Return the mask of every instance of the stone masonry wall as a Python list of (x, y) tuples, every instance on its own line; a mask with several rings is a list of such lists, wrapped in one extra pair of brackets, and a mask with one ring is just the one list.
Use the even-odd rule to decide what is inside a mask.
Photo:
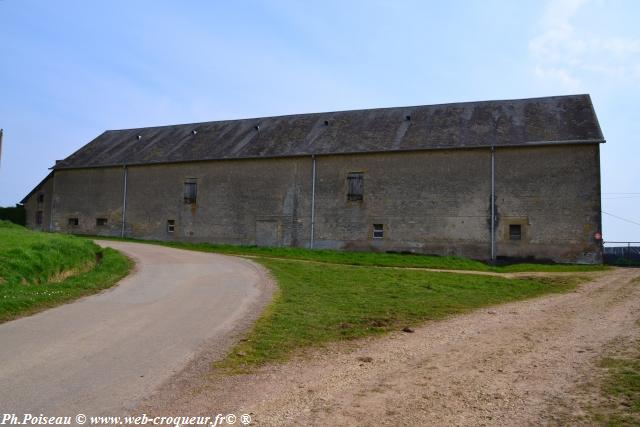
[[(490, 223), (491, 155), (489, 149), (415, 151), (414, 152), (323, 156), (317, 157), (315, 208), (315, 247), (353, 250), (402, 251), (488, 259), (490, 255)], [(310, 237), (312, 160), (309, 156), (275, 159), (231, 160), (127, 167), (127, 191), (125, 235), (138, 238), (236, 244), (309, 247)], [(497, 255), (501, 257), (537, 258), (565, 262), (600, 262), (600, 246), (593, 236), (600, 228), (599, 148), (596, 144), (558, 146), (502, 148), (496, 150)], [(49, 200), (54, 187), (53, 231), (120, 236), (122, 229), (124, 167), (55, 171), (54, 186), (48, 184), (41, 189)], [(347, 201), (347, 174), (360, 171), (365, 179), (363, 201)], [(197, 182), (196, 204), (184, 203), (184, 181)], [(26, 202), (28, 225), (33, 228), (33, 201), (38, 192)], [(509, 225), (519, 225), (522, 231), (521, 240), (510, 240)], [(382, 224), (383, 238), (374, 238), (373, 224)], [(69, 222), (69, 218), (78, 218), (78, 225)], [(106, 224), (98, 225), (98, 218), (106, 219)], [(174, 221), (173, 231), (167, 221)]]

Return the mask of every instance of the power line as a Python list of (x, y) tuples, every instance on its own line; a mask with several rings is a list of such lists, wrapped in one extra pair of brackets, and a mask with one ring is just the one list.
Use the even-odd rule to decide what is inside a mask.
[(620, 220), (634, 224), (640, 226), (640, 223), (638, 222), (621, 217), (618, 216), (604, 211), (600, 211), (603, 213), (607, 215), (611, 216)]
[(601, 199), (606, 200), (610, 200), (627, 199), (640, 198), (640, 195), (631, 195), (627, 196), (622, 196), (608, 197), (604, 197)]

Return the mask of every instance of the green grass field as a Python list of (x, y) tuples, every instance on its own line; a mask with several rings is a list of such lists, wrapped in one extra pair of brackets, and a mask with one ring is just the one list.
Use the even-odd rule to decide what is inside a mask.
[(585, 279), (573, 276), (559, 278), (507, 279), (501, 277), (395, 269), (383, 269), (358, 266), (311, 264), (277, 259), (259, 258), (255, 259), (270, 270), (277, 281), (279, 290), (273, 302), (258, 321), (250, 335), (218, 366), (233, 372), (242, 370), (271, 361), (285, 359), (297, 350), (333, 341), (346, 340), (378, 334), (472, 310), (480, 307), (570, 290)]
[(75, 299), (81, 296), (97, 292), (114, 284), (129, 271), (130, 261), (122, 255), (110, 249), (103, 250), (89, 240), (66, 235), (45, 233), (32, 231), (5, 221), (0, 221), (0, 323), (22, 315), (28, 314)]
[(578, 272), (599, 271), (607, 269), (607, 266), (597, 265), (553, 264), (516, 264), (504, 266), (491, 266), (482, 262), (460, 257), (450, 256), (436, 256), (390, 253), (382, 253), (327, 250), (313, 250), (301, 248), (278, 247), (274, 248), (250, 246), (222, 245), (217, 245), (205, 243), (191, 243), (156, 241), (150, 241), (131, 239), (108, 238), (112, 240), (121, 240), (162, 245), (171, 247), (233, 255), (270, 258), (304, 260), (324, 263), (366, 266), (423, 268), (434, 269), (463, 270), (491, 272)]

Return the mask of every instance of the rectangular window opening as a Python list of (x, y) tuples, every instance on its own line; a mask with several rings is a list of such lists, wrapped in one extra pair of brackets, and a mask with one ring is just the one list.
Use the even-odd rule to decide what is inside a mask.
[(39, 194), (37, 198), (37, 201), (38, 205), (42, 205), (44, 202), (44, 194)]
[(108, 221), (107, 218), (96, 218), (96, 226), (106, 226)]
[(175, 220), (167, 220), (167, 232), (169, 233), (173, 233), (175, 230)]
[(43, 221), (43, 211), (39, 210), (40, 211), (36, 211), (36, 214), (35, 219), (36, 225), (42, 225)]
[(384, 225), (382, 224), (373, 224), (373, 239), (383, 239), (384, 237)]
[(197, 183), (195, 179), (187, 179), (184, 183), (184, 204), (195, 204), (197, 199)]
[(363, 173), (361, 172), (352, 172), (347, 175), (347, 183), (348, 187), (347, 192), (347, 201), (363, 201), (364, 186)]
[(522, 239), (522, 234), (521, 225), (519, 224), (510, 224), (509, 227), (509, 239), (513, 241), (518, 241)]
[(68, 218), (68, 225), (71, 226), (78, 226), (79, 224), (79, 219), (77, 218)]

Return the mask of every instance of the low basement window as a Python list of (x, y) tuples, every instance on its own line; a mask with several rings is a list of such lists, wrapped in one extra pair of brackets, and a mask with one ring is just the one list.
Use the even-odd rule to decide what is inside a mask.
[(384, 237), (384, 225), (382, 224), (373, 224), (373, 239), (383, 239)]
[(522, 238), (522, 234), (521, 225), (519, 224), (512, 224), (510, 225), (509, 226), (509, 239), (513, 241), (520, 241)]
[(96, 218), (96, 226), (106, 226), (108, 221), (107, 218)]
[(167, 232), (169, 233), (173, 233), (175, 230), (175, 220), (167, 220)]
[(79, 219), (77, 218), (68, 218), (68, 225), (71, 226), (78, 226), (79, 224)]

